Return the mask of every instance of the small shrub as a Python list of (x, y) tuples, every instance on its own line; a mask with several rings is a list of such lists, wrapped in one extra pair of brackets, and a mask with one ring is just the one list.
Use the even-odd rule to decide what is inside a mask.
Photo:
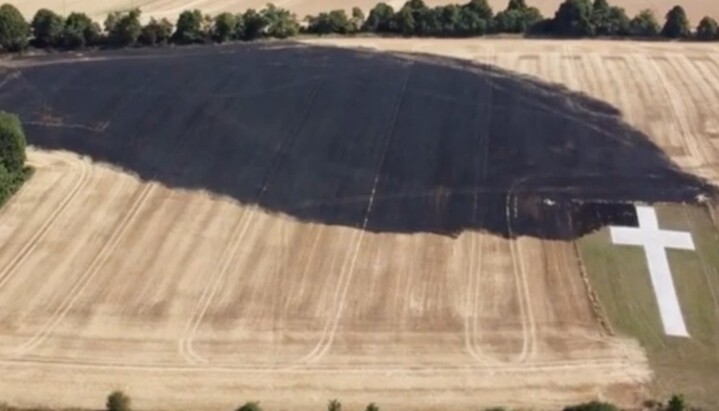
[(685, 401), (683, 395), (679, 394), (679, 395), (674, 394), (669, 400), (666, 407), (666, 411), (686, 411), (687, 409)]
[(328, 411), (340, 411), (342, 410), (342, 406), (339, 400), (335, 399), (328, 401), (327, 408)]
[(131, 402), (130, 397), (126, 395), (121, 391), (115, 391), (109, 395), (106, 402), (106, 411), (132, 411), (130, 406)]
[(259, 402), (248, 402), (243, 405), (239, 407), (236, 411), (262, 411), (262, 409), (259, 404)]
[(366, 411), (379, 411), (379, 407), (373, 402), (369, 404), (368, 404), (365, 410)]
[(563, 411), (619, 411), (619, 409), (615, 406), (613, 404), (595, 401), (590, 402), (573, 406), (565, 407)]

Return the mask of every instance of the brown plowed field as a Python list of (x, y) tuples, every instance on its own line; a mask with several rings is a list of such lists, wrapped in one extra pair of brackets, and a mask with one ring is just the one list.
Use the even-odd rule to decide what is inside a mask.
[[(243, 12), (249, 8), (261, 9), (267, 4), (267, 0), (106, 0), (102, 1), (86, 0), (10, 0), (9, 3), (14, 4), (30, 19), (39, 8), (49, 8), (65, 14), (74, 11), (85, 12), (98, 21), (102, 22), (110, 11), (128, 10), (133, 7), (140, 7), (146, 20), (151, 17), (175, 19), (184, 10), (197, 8), (209, 14), (214, 15), (227, 11), (232, 12)], [(344, 9), (348, 11), (353, 7), (359, 7), (368, 13), (380, 0), (278, 0), (271, 3), (292, 10), (300, 18), (335, 9)], [(620, 0), (612, 3), (625, 8), (631, 16), (644, 9), (652, 9), (661, 20), (667, 11), (677, 4), (677, 0)], [(701, 18), (707, 15), (719, 18), (719, 4), (714, 0), (688, 0), (681, 3), (687, 12), (692, 24), (696, 26)], [(528, 0), (528, 5), (536, 7), (547, 17), (552, 17), (562, 0)], [(495, 12), (505, 9), (509, 0), (488, 0)], [(429, 6), (459, 3), (458, 0), (425, 0)], [(387, 2), (397, 11), (404, 4), (404, 0), (388, 0)]]
[[(452, 143), (472, 125), (439, 109), (489, 108), (466, 104), (484, 93), (461, 95), (470, 81), (429, 75), (441, 69), (412, 58), (389, 64), (368, 52), (362, 78), (349, 78), (350, 69), (323, 63), (337, 57), (322, 52), (284, 61), (273, 50), (233, 47), (187, 52), (226, 56), (202, 67), (215, 70), (212, 84), (192, 84), (197, 63), (190, 58), (167, 73), (157, 64), (178, 62), (182, 51), (154, 54), (101, 54), (84, 62), (48, 58), (20, 62), (0, 93), (0, 106), (20, 111), (31, 141), (39, 147), (74, 150), (104, 163), (64, 151), (34, 148), (29, 155), (37, 173), (0, 212), (0, 391), (10, 404), (98, 407), (109, 390), (120, 388), (131, 394), (138, 409), (228, 409), (247, 400), (259, 400), (270, 409), (315, 409), (334, 396), (356, 409), (373, 400), (389, 410), (465, 408), (494, 405), (552, 407), (596, 397), (637, 404), (651, 373), (637, 343), (608, 335), (591, 304), (573, 243), (527, 236), (509, 241), (512, 232), (495, 231), (492, 222), (450, 224), (449, 233), (442, 232), (447, 206), (467, 200), (458, 186), (450, 185), (461, 176), (421, 176), (420, 170), (435, 170), (430, 158), (398, 170), (396, 159), (412, 147), (411, 121), (425, 104), (431, 109), (421, 130)], [(651, 137), (679, 165), (717, 183), (717, 126), (709, 113), (719, 111), (719, 49), (715, 46), (590, 42), (383, 40), (326, 40), (342, 46), (439, 53), (484, 62), (583, 91), (620, 109), (628, 125)], [(433, 203), (415, 212), (443, 223), (399, 227), (372, 221), (406, 216), (392, 207), (392, 199), (408, 199), (391, 186), (418, 190)], [(303, 193), (318, 185), (337, 186), (338, 200), (362, 203), (354, 221), (344, 217), (345, 208), (307, 215), (292, 207), (312, 202)], [(332, 143), (377, 135), (362, 164), (324, 159), (324, 150), (343, 151)], [(521, 99), (541, 97), (499, 91), (512, 84), (488, 82), (505, 113), (513, 107), (533, 118)], [(552, 88), (557, 111), (591, 111), (579, 97)], [(483, 189), (507, 196), (507, 221), (520, 221), (529, 212), (489, 180)], [(674, 196), (673, 183), (689, 181), (657, 160), (646, 167), (667, 173), (667, 196)], [(230, 126), (246, 143), (257, 134), (259, 142), (228, 148), (218, 138)], [(375, 111), (358, 110), (366, 100), (352, 98), (361, 92), (378, 94)], [(306, 64), (314, 78), (292, 78), (287, 69)], [(238, 187), (208, 183), (208, 176), (250, 186), (251, 196)], [(228, 77), (271, 73), (277, 65), (285, 79)], [(207, 129), (173, 122), (176, 117), (211, 122)], [(505, 176), (491, 165), (472, 179)], [(552, 126), (553, 111), (542, 111), (540, 125)], [(143, 76), (122, 61), (143, 61)], [(230, 86), (253, 98), (247, 105)], [(606, 155), (627, 155), (612, 145)], [(513, 159), (487, 154), (498, 163)], [(479, 218), (497, 218), (492, 209)], [(103, 60), (119, 71), (106, 71)], [(275, 146), (274, 134), (286, 135)], [(257, 53), (267, 56), (250, 65)], [(412, 93), (415, 103), (402, 103)], [(212, 107), (207, 113), (193, 104)], [(613, 116), (593, 113), (591, 119)], [(454, 87), (455, 94), (439, 94)]]

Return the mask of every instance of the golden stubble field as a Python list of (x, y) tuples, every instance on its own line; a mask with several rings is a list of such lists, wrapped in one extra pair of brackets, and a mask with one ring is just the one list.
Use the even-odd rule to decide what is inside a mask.
[[(477, 232), (465, 232), (455, 238), (430, 234), (380, 234), (344, 227), (306, 223), (203, 192), (173, 190), (69, 153), (31, 150), (29, 158), (37, 173), (0, 213), (0, 395), (11, 404), (98, 407), (111, 389), (125, 389), (141, 409), (229, 409), (246, 400), (259, 400), (270, 409), (315, 409), (334, 396), (356, 409), (373, 400), (388, 409), (445, 409), (495, 405), (553, 407), (591, 398), (611, 399), (627, 405), (643, 400), (651, 373), (638, 343), (609, 335), (593, 306), (574, 244), (523, 237), (515, 241)], [(621, 109), (628, 123), (651, 136), (681, 166), (718, 184), (717, 147), (719, 125), (712, 113), (719, 112), (719, 46), (655, 43), (452, 40), (334, 39), (314, 43), (448, 55), (488, 63), (588, 93)]]
[[(10, 0), (9, 3), (16, 5), (29, 19), (39, 8), (48, 8), (67, 14), (73, 11), (85, 12), (98, 21), (102, 22), (109, 12), (140, 7), (146, 20), (151, 17), (175, 19), (182, 11), (195, 8), (212, 15), (227, 11), (232, 12), (243, 12), (249, 8), (259, 9), (266, 6), (267, 0), (108, 0), (100, 1), (74, 0)], [(353, 7), (360, 7), (366, 13), (380, 1), (376, 0), (278, 0), (271, 3), (292, 10), (300, 18), (335, 9), (344, 9), (348, 11)], [(644, 9), (652, 9), (661, 20), (667, 11), (677, 4), (677, 0), (622, 0), (614, 3), (625, 8), (631, 16)], [(680, 2), (687, 12), (692, 24), (696, 25), (703, 16), (709, 15), (719, 19), (719, 3), (713, 0), (693, 0)], [(547, 17), (552, 17), (562, 0), (528, 0), (528, 4), (537, 8)], [(495, 12), (503, 9), (507, 6), (508, 0), (488, 0)], [(429, 6), (458, 3), (454, 0), (426, 0)], [(403, 6), (404, 0), (389, 0), (385, 2), (397, 10)]]

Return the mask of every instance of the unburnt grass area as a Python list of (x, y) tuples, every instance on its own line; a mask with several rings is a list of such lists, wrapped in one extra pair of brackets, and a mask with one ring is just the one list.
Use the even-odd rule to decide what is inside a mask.
[(578, 240), (579, 249), (593, 288), (617, 334), (638, 338), (646, 349), (655, 377), (652, 390), (660, 396), (675, 392), (683, 392), (707, 409), (716, 409), (719, 405), (716, 394), (719, 388), (719, 281), (719, 236), (706, 208), (696, 206), (663, 204), (655, 207), (661, 229), (691, 232), (696, 251), (667, 250), (668, 258), (680, 305), (690, 338), (667, 337), (663, 332), (656, 298), (651, 284), (643, 248), (613, 245), (607, 227)]

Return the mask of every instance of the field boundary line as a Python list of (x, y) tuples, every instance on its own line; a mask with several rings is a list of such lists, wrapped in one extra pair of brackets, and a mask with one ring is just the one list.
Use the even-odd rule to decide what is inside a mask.
[(579, 273), (592, 309), (592, 313), (599, 324), (602, 332), (609, 336), (614, 336), (616, 335), (598, 296), (594, 290), (591, 284), (587, 269), (581, 256), (581, 254), (577, 240), (572, 240), (572, 247), (573, 253), (578, 265)]
[(143, 205), (154, 189), (156, 183), (146, 183), (142, 188), (138, 199), (133, 202), (129, 211), (124, 215), (106, 243), (87, 268), (75, 283), (68, 294), (57, 309), (53, 312), (50, 320), (29, 340), (16, 349), (16, 356), (21, 358), (44, 342), (54, 331), (70, 310), (75, 302), (90, 282), (97, 274), (110, 257), (112, 252), (118, 245), (125, 234), (129, 225), (136, 217)]

